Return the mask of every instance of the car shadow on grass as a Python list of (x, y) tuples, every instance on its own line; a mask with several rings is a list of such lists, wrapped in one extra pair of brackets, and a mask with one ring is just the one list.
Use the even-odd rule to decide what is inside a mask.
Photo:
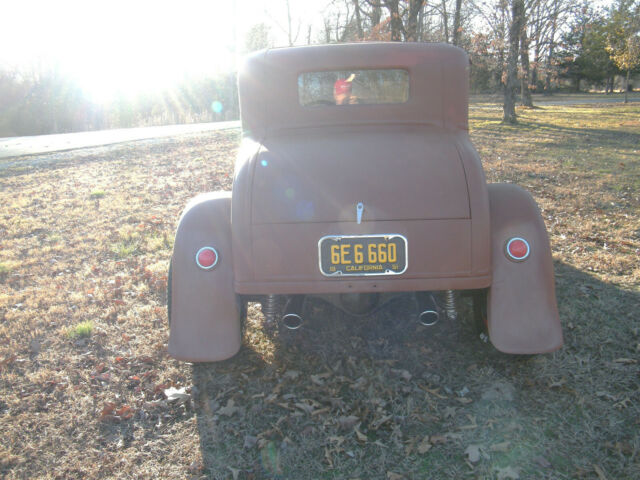
[(481, 477), (557, 478), (581, 475), (596, 478), (598, 468), (613, 478), (631, 478), (638, 467), (638, 338), (636, 306), (640, 303), (640, 294), (609, 284), (565, 264), (556, 263), (558, 302), (565, 335), (565, 347), (552, 354), (524, 357), (505, 355), (481, 340), (473, 326), (470, 299), (458, 299), (459, 319), (445, 320), (430, 329), (417, 324), (412, 296), (406, 294), (366, 319), (349, 316), (319, 301), (307, 302), (304, 325), (299, 331), (268, 335), (259, 325), (259, 313), (251, 309), (242, 352), (225, 363), (194, 365), (195, 407), (204, 474), (212, 478), (407, 478), (456, 478), (471, 474)]

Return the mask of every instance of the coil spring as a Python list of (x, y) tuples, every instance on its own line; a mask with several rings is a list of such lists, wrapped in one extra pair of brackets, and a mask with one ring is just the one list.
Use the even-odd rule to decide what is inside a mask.
[(455, 299), (455, 295), (453, 290), (447, 290), (445, 293), (445, 308), (448, 319), (455, 320), (457, 317), (457, 313)]
[(279, 299), (277, 295), (272, 294), (270, 295), (266, 295), (264, 300), (261, 304), (261, 308), (263, 315), (264, 313), (265, 321), (269, 326), (274, 323), (279, 310), (278, 305), (278, 301)]

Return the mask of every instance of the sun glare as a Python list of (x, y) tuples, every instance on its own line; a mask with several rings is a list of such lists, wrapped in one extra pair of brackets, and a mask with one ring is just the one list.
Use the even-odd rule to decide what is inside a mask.
[(12, 46), (0, 53), (0, 61), (28, 70), (34, 67), (34, 63), (58, 70), (74, 79), (83, 90), (96, 102), (107, 102), (121, 95), (131, 97), (143, 93), (157, 92), (178, 82), (183, 78), (209, 75), (233, 69), (235, 60), (233, 19), (234, 13), (229, 2), (217, 1), (152, 2), (146, 1), (127, 2), (121, 1), (97, 2), (64, 1), (56, 2), (30, 0), (13, 3), (7, 10), (3, 27), (0, 32), (0, 44)]

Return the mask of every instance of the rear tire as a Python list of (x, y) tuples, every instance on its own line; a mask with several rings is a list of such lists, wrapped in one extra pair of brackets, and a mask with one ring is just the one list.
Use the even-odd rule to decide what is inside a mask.
[(172, 260), (170, 260), (169, 269), (168, 268), (167, 289), (167, 313), (169, 327), (171, 324), (171, 306), (172, 286), (171, 288), (172, 280)]
[(477, 334), (488, 334), (487, 315), (487, 299), (488, 289), (475, 291), (472, 295), (474, 325)]

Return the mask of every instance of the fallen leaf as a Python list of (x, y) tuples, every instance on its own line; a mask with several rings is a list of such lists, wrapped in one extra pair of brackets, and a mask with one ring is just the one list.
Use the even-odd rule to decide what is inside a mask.
[(446, 435), (432, 435), (429, 440), (432, 445), (442, 444), (447, 443), (448, 439)]
[(501, 452), (503, 453), (509, 451), (510, 443), (509, 441), (504, 441), (506, 442), (503, 442), (491, 445), (489, 450), (493, 452)]
[(477, 445), (470, 445), (465, 449), (464, 453), (467, 455), (467, 459), (472, 463), (477, 463), (480, 459), (480, 447)]
[(254, 436), (249, 435), (245, 435), (244, 439), (243, 448), (246, 449), (250, 449), (254, 447), (257, 444), (258, 438)]
[(190, 394), (185, 393), (187, 392), (185, 387), (179, 389), (173, 388), (175, 387), (171, 387), (163, 391), (165, 396), (168, 402), (175, 402), (182, 403), (190, 399)]
[(637, 360), (636, 359), (628, 358), (619, 358), (614, 360), (615, 363), (628, 364), (636, 364), (637, 362)]
[(594, 463), (593, 467), (600, 480), (608, 480), (608, 479), (605, 473), (601, 467), (595, 464)]
[(319, 374), (315, 375), (311, 375), (310, 378), (312, 382), (313, 383), (319, 386), (324, 386), (325, 382), (324, 380), (330, 376), (331, 374), (327, 372), (328, 373)]
[(381, 426), (390, 421), (393, 417), (392, 415), (386, 415), (372, 422), (371, 426), (373, 430), (378, 430)]
[(220, 408), (217, 412), (218, 414), (230, 417), (236, 413), (240, 411), (240, 408), (235, 406), (235, 403), (233, 399), (229, 399), (227, 402), (226, 406)]
[(338, 426), (343, 430), (349, 430), (355, 426), (359, 421), (359, 417), (352, 415), (348, 416), (341, 416), (337, 418)]
[(6, 357), (1, 361), (0, 362), (0, 369), (5, 366), (13, 362), (17, 359), (17, 356), (15, 355), (10, 355)]
[(116, 408), (116, 404), (112, 402), (105, 402), (105, 404), (101, 413), (100, 418), (100, 419), (104, 419), (106, 417), (110, 415), (112, 415)]
[(395, 374), (399, 375), (402, 379), (406, 381), (410, 381), (412, 377), (412, 376), (407, 370), (401, 369), (392, 369), (391, 371)]
[(453, 418), (455, 416), (457, 409), (456, 407), (446, 407), (444, 413), (444, 417), (445, 419), (449, 418)]
[(496, 468), (497, 474), (497, 480), (519, 480), (519, 469), (515, 469), (509, 466), (504, 468)]
[(549, 382), (549, 388), (559, 388), (566, 384), (567, 380), (565, 377), (562, 377), (562, 378), (556, 381), (553, 381)]
[(229, 466), (227, 466), (227, 470), (228, 469), (231, 471), (233, 480), (237, 480), (240, 472), (240, 470), (238, 469), (233, 468)]
[(427, 452), (431, 449), (432, 445), (429, 441), (429, 436), (425, 436), (418, 446), (417, 449), (420, 454), (423, 454)]
[(358, 441), (365, 443), (368, 441), (368, 437), (359, 430), (359, 423), (358, 425), (354, 427), (354, 430)]
[(543, 468), (551, 468), (552, 466), (550, 462), (545, 458), (541, 456), (536, 456), (533, 460), (536, 464)]
[(133, 416), (134, 412), (134, 411), (131, 406), (126, 405), (119, 408), (121, 409), (116, 410), (116, 415), (123, 419), (129, 419)]
[(313, 406), (306, 403), (299, 402), (294, 404), (294, 406), (305, 412), (309, 414), (312, 414), (314, 410)]
[(332, 410), (328, 407), (325, 407), (325, 408), (314, 410), (311, 415), (314, 416), (322, 415), (330, 412)]
[(387, 479), (390, 480), (404, 480), (405, 477), (403, 475), (390, 471), (388, 471), (387, 474)]

